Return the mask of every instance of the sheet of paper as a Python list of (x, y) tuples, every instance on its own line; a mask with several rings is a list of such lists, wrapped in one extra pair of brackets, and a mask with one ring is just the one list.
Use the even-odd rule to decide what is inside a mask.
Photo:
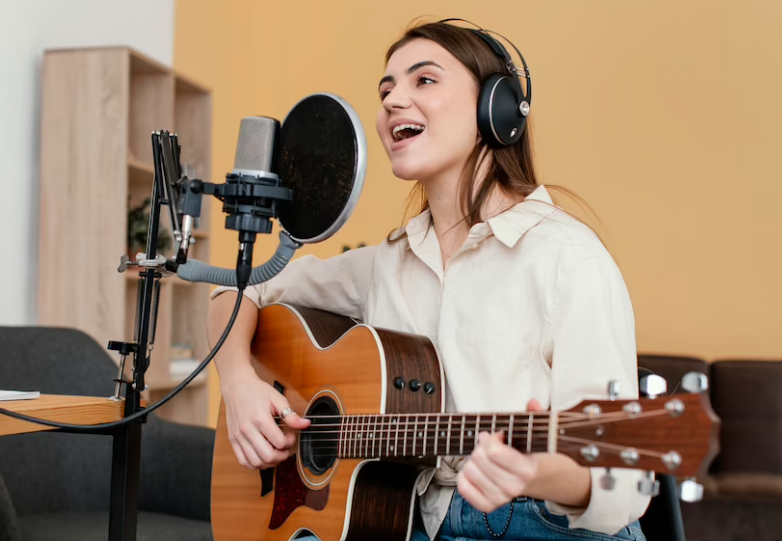
[(22, 391), (4, 390), (0, 390), (0, 401), (20, 400), (24, 400), (35, 399), (40, 397), (40, 391)]

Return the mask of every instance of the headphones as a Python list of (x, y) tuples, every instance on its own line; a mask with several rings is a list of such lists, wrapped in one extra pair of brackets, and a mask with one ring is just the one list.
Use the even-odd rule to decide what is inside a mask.
[[(485, 42), (506, 65), (508, 73), (493, 73), (482, 82), (478, 100), (477, 113), (477, 121), (480, 134), (490, 148), (499, 148), (512, 145), (518, 142), (521, 138), (530, 109), (532, 92), (529, 70), (523, 57), (517, 47), (511, 42), (499, 34), (484, 29), (464, 19), (451, 18), (438, 21), (438, 23), (446, 23), (452, 21), (462, 21), (477, 27), (474, 29), (467, 29)], [(516, 68), (507, 50), (497, 40), (490, 36), (489, 31), (503, 38), (513, 47), (521, 61), (523, 69)], [(526, 79), (526, 92), (522, 91), (520, 78)]]

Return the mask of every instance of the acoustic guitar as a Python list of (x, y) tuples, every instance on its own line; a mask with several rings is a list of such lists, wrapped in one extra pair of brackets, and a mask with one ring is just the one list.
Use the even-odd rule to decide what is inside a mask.
[(718, 421), (704, 392), (657, 399), (587, 401), (567, 411), (524, 413), (444, 413), (444, 376), (435, 348), (428, 338), (371, 327), (327, 312), (276, 304), (262, 308), (252, 349), (253, 363), (259, 377), (282, 392), (296, 412), (313, 420), (310, 427), (300, 432), (295, 453), (274, 468), (254, 472), (239, 465), (229, 441), (223, 403), (218, 423), (212, 474), (212, 522), (215, 541), (287, 541), (309, 531), (324, 541), (403, 541), (410, 538), (418, 477), (441, 456), (469, 455), (476, 445), (479, 431), (505, 431), (505, 442), (523, 452), (554, 452), (566, 454), (584, 466), (639, 469), (688, 478), (703, 475), (717, 452)]

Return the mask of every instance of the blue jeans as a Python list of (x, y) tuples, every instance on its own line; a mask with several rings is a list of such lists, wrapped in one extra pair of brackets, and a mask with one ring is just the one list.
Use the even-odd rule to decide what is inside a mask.
[[(533, 541), (647, 541), (637, 521), (623, 528), (614, 535), (596, 533), (581, 529), (569, 529), (567, 517), (551, 514), (546, 508), (544, 502), (526, 498), (519, 498), (486, 515), (486, 521), (482, 512), (475, 509), (461, 497), (459, 493), (455, 492), (446, 518), (437, 537), (437, 541), (492, 541), (496, 540)], [(427, 535), (422, 529), (414, 529), (410, 541), (430, 541)], [(297, 541), (316, 541), (316, 537), (304, 537)]]

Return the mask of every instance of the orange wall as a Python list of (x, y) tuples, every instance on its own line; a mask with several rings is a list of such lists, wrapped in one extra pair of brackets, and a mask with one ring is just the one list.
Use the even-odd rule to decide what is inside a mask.
[[(214, 88), (214, 180), (219, 182), (232, 167), (240, 117), (259, 114), (281, 118), (302, 97), (321, 90), (345, 97), (360, 114), (369, 140), (368, 182), (353, 218), (334, 239), (302, 251), (326, 257), (339, 252), (343, 244), (378, 243), (400, 220), (409, 185), (393, 177), (373, 127), (378, 104), (375, 88), (383, 71), (383, 52), (414, 17), (464, 17), (508, 36), (521, 48), (532, 72), (534, 86), (533, 123), (538, 166), (543, 182), (571, 187), (591, 204), (606, 227), (601, 231), (628, 282), (636, 313), (639, 350), (699, 355), (708, 358), (723, 356), (782, 357), (782, 177), (779, 157), (782, 153), (782, 73), (778, 70), (782, 39), (782, 3), (775, 1), (721, 1), (623, 0), (491, 2), (445, 1), (400, 0), (390, 3), (350, 0), (273, 2), (188, 0), (177, 4), (175, 67)], [(237, 248), (236, 236), (222, 230), (223, 216), (215, 204), (213, 263), (233, 267)], [(258, 263), (267, 259), (276, 245), (276, 234), (259, 238)], [(220, 398), (213, 388), (213, 414)]]

